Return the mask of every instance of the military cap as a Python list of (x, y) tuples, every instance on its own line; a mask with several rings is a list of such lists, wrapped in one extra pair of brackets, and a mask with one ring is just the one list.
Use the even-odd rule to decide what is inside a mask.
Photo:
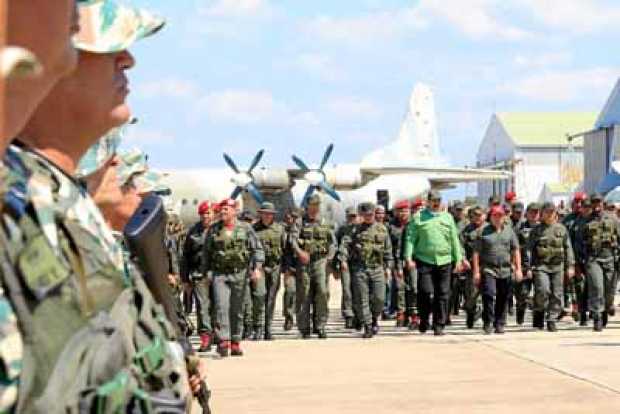
[(258, 212), (265, 213), (270, 213), (274, 214), (278, 212), (277, 211), (274, 204), (270, 202), (263, 202), (258, 210)]
[(587, 197), (587, 195), (583, 192), (576, 192), (573, 197), (573, 201), (582, 201), (586, 199)]
[(398, 202), (394, 205), (394, 209), (397, 210), (410, 209), (411, 207), (411, 203), (407, 200), (403, 200)]
[(224, 207), (229, 207), (236, 208), (239, 206), (238, 205), (237, 201), (231, 198), (228, 198), (223, 200), (218, 204), (219, 208), (220, 209)]
[(375, 211), (375, 207), (374, 203), (370, 202), (363, 202), (365, 203), (361, 203), (358, 207), (358, 210), (360, 214), (373, 214)]
[(118, 153), (119, 163), (117, 169), (117, 177), (121, 187), (130, 181), (134, 175), (146, 172), (148, 168), (147, 163), (147, 158), (145, 153), (138, 149), (134, 149), (126, 151), (122, 151)]
[(592, 207), (592, 202), (590, 198), (586, 198), (582, 200), (582, 207), (583, 207), (587, 208)]
[(386, 212), (385, 206), (384, 206), (380, 204), (375, 206), (375, 212), (384, 213)]
[(544, 204), (543, 202), (542, 209), (543, 211), (547, 211), (551, 210), (556, 211), (556, 207), (554, 203), (552, 202), (545, 202)]
[(521, 202), (515, 202), (512, 207), (513, 211), (518, 212), (523, 212), (525, 208), (523, 203)]
[(491, 196), (489, 199), (489, 204), (492, 205), (500, 205), (501, 203), (501, 201), (499, 197), (497, 196)]
[(94, 173), (107, 163), (111, 158), (115, 156), (123, 136), (123, 127), (119, 128), (115, 128), (109, 132), (89, 148), (87, 152), (83, 155), (78, 164), (76, 171), (76, 175), (84, 177)]
[(436, 190), (430, 190), (428, 194), (428, 200), (441, 200), (442, 198), (440, 192)]
[(594, 193), (589, 196), (592, 203), (598, 202), (602, 202), (604, 199), (604, 197), (599, 193)]
[(209, 201), (205, 200), (206, 201), (201, 202), (198, 207), (198, 214), (201, 215), (205, 214), (206, 212), (210, 211), (211, 207), (211, 203)]
[(159, 171), (148, 168), (149, 169), (141, 173), (136, 174), (133, 179), (133, 183), (140, 194), (151, 193), (151, 192), (166, 195), (172, 194), (171, 188), (163, 183), (165, 175)]
[(165, 24), (165, 20), (145, 10), (122, 5), (112, 0), (82, 2), (79, 7), (80, 31), (74, 38), (74, 44), (77, 49), (88, 52), (105, 54), (119, 52), (127, 49), (138, 40), (149, 36), (159, 31)]
[(489, 214), (490, 216), (497, 215), (505, 216), (505, 212), (502, 206), (494, 206), (490, 209)]
[(533, 202), (529, 204), (527, 208), (528, 211), (537, 211), (541, 210), (541, 206), (540, 203), (534, 202)]
[(458, 200), (454, 202), (453, 207), (454, 210), (463, 210), (464, 208), (464, 203), (462, 201)]
[(345, 211), (346, 216), (356, 216), (357, 214), (357, 209), (354, 207), (347, 207)]
[(424, 203), (422, 199), (421, 198), (417, 198), (413, 201), (412, 206), (412, 208), (418, 208), (422, 206), (423, 206)]
[(313, 205), (320, 205), (321, 203), (321, 199), (319, 195), (318, 194), (314, 194), (308, 198), (307, 203), (308, 206)]
[(512, 203), (517, 197), (516, 193), (514, 191), (510, 191), (506, 193), (505, 198), (505, 202), (510, 203)]
[(0, 77), (5, 79), (16, 78), (27, 78), (39, 76), (43, 71), (43, 67), (34, 54), (28, 50), (20, 47), (12, 46), (1, 48), (0, 53)]
[(484, 209), (483, 207), (479, 205), (474, 205), (476, 206), (471, 207), (468, 212), (471, 215), (480, 215), (484, 214)]

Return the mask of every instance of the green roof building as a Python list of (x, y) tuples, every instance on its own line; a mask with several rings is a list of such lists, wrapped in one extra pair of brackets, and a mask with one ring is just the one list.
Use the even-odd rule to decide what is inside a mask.
[[(549, 188), (574, 188), (583, 181), (583, 140), (579, 138), (569, 141), (569, 136), (591, 130), (595, 124), (598, 114), (594, 112), (504, 112), (493, 115), (479, 148), (477, 156), (478, 167), (505, 169), (514, 173), (511, 180), (479, 183), (478, 188), (479, 198), (482, 202), (492, 195), (502, 196), (509, 191), (515, 191), (519, 199), (526, 203), (537, 201), (548, 201)], [(544, 193), (545, 185), (548, 185)]]

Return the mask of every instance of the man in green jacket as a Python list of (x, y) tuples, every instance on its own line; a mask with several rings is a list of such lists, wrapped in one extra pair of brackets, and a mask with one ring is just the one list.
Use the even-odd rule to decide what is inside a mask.
[(429, 328), (429, 317), (432, 308), (433, 318), (433, 328), (436, 336), (443, 335), (447, 317), (451, 275), (455, 265), (458, 272), (463, 268), (462, 253), (457, 228), (451, 215), (441, 210), (441, 195), (436, 191), (430, 191), (428, 198), (428, 207), (416, 215), (407, 226), (404, 244), (403, 257), (409, 269), (417, 269), (418, 275), (418, 307), (420, 319), (419, 331), (424, 334)]

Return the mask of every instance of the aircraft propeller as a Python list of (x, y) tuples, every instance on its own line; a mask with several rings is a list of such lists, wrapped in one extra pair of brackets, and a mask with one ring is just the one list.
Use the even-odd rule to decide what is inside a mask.
[(326, 176), (324, 172), (324, 168), (332, 155), (334, 145), (330, 144), (327, 148), (324, 154), (320, 165), (318, 169), (310, 169), (305, 162), (295, 155), (292, 156), (292, 160), (301, 170), (304, 174), (303, 178), (309, 185), (303, 198), (302, 203), (302, 207), (306, 207), (308, 200), (316, 190), (320, 190), (326, 193), (336, 201), (341, 201), (340, 197), (333, 187), (326, 181)]
[(264, 202), (264, 198), (259, 189), (254, 182), (254, 178), (252, 174), (253, 171), (260, 162), (264, 154), (264, 150), (260, 150), (255, 156), (248, 170), (246, 171), (241, 171), (230, 156), (225, 153), (223, 155), (224, 159), (227, 164), (235, 173), (231, 180), (236, 186), (231, 195), (231, 199), (237, 199), (242, 192), (247, 191), (259, 205)]

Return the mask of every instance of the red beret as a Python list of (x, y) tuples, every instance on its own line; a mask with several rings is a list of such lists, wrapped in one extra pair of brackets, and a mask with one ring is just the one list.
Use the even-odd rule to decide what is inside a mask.
[(587, 197), (587, 195), (583, 192), (576, 192), (574, 195), (573, 200), (576, 201), (584, 201)]
[(493, 206), (490, 210), (489, 214), (492, 216), (495, 215), (499, 215), (504, 216), (505, 214), (504, 208), (501, 206)]
[(414, 208), (421, 207), (423, 204), (423, 200), (421, 198), (417, 198), (413, 201), (412, 206)]
[(410, 209), (411, 207), (411, 205), (409, 201), (407, 200), (403, 200), (398, 202), (394, 205), (394, 209), (398, 210), (405, 209)]
[(211, 203), (208, 201), (204, 201), (199, 205), (198, 210), (198, 214), (201, 215), (205, 214), (207, 212), (211, 209)]
[(516, 199), (517, 197), (516, 193), (512, 191), (508, 192), (507, 192), (505, 196), (505, 200), (506, 202), (510, 202)]
[(231, 198), (227, 198), (227, 199), (222, 200), (219, 204), (220, 209), (224, 207), (228, 207), (237, 208), (237, 201)]

